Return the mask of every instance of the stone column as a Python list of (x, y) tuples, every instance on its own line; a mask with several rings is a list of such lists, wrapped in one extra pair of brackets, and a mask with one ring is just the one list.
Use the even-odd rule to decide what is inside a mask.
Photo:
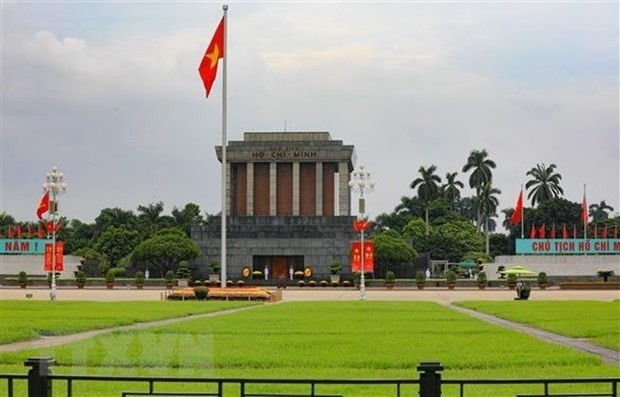
[(339, 180), (337, 193), (339, 198), (339, 215), (344, 216), (350, 216), (351, 213), (350, 208), (350, 192), (349, 188), (348, 183), (350, 179), (350, 174), (347, 162), (340, 162), (338, 165)]
[(316, 187), (315, 191), (316, 203), (316, 215), (319, 216), (323, 215), (323, 162), (316, 162)]
[(277, 208), (276, 203), (277, 205), (277, 165), (274, 161), (269, 164), (269, 216), (276, 216)]
[(247, 216), (254, 216), (253, 208), (254, 210), (254, 163), (248, 162), (246, 165), (247, 168), (246, 173), (246, 182), (247, 186), (246, 191), (246, 202), (247, 208), (246, 212)]
[(300, 162), (293, 162), (292, 167), (292, 184), (293, 194), (292, 198), (293, 202), (293, 216), (300, 216), (300, 176), (299, 178), (300, 170)]

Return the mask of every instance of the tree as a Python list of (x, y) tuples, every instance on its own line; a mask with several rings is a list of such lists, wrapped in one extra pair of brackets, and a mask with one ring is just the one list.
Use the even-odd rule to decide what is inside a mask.
[(140, 205), (137, 207), (138, 215), (137, 219), (139, 223), (145, 232), (145, 236), (150, 236), (159, 229), (160, 225), (160, 218), (164, 208), (164, 203), (160, 201), (155, 203), (151, 203), (146, 206)]
[(172, 211), (172, 216), (175, 218), (177, 226), (184, 231), (187, 235), (191, 237), (191, 230), (192, 226), (198, 225), (202, 223), (203, 219), (201, 215), (200, 208), (197, 204), (192, 203), (188, 203), (182, 210), (178, 210), (175, 206)]
[(593, 221), (604, 220), (608, 219), (609, 216), (607, 212), (609, 210), (611, 213), (614, 209), (614, 208), (606, 204), (605, 199), (598, 204), (594, 203), (589, 206), (589, 216), (591, 216)]
[(452, 173), (446, 173), (446, 183), (442, 186), (441, 191), (442, 196), (448, 201), (453, 209), (455, 208), (455, 204), (460, 198), (460, 189), (464, 188), (464, 184), (462, 182), (455, 180), (458, 175), (457, 171)]
[(427, 236), (429, 232), (429, 225), (428, 206), (431, 201), (438, 197), (439, 193), (439, 187), (442, 179), (434, 173), (437, 169), (436, 165), (432, 165), (427, 169), (422, 166), (418, 170), (421, 176), (421, 177), (415, 179), (410, 185), (410, 189), (417, 189), (418, 197), (423, 200), (426, 205), (425, 214), (426, 225), (427, 227), (426, 232)]
[(483, 251), (484, 243), (473, 224), (465, 220), (461, 220), (448, 223), (432, 228), (424, 251), (429, 252), (432, 259), (446, 259), (452, 262), (460, 262), (461, 258), (468, 252), (473, 251)]
[(139, 235), (137, 231), (131, 230), (124, 226), (116, 227), (112, 226), (107, 229), (98, 237), (96, 242), (93, 247), (96, 251), (105, 256), (113, 267), (117, 265), (121, 259), (131, 253), (139, 241)]
[(414, 260), (417, 254), (411, 246), (405, 242), (399, 233), (394, 230), (389, 230), (373, 236), (375, 251), (374, 256), (376, 265), (375, 273), (385, 276), (385, 274), (389, 269), (389, 264), (397, 264), (411, 262)]
[(132, 211), (127, 211), (117, 207), (113, 208), (106, 208), (102, 209), (99, 215), (95, 219), (94, 235), (98, 236), (111, 226), (117, 227), (124, 226), (130, 229), (135, 227), (136, 223), (136, 217)]
[(532, 206), (534, 206), (548, 200), (563, 196), (563, 190), (560, 186), (560, 182), (562, 177), (559, 173), (555, 172), (556, 165), (552, 164), (547, 167), (543, 164), (538, 164), (525, 174), (530, 177), (531, 175), (532, 179), (525, 183), (526, 190), (529, 190), (527, 198), (531, 200)]
[(479, 210), (480, 214), (484, 217), (485, 221), (486, 253), (489, 256), (489, 218), (492, 216), (496, 216), (495, 213), (499, 204), (499, 199), (495, 196), (502, 193), (499, 189), (492, 187), (492, 182), (488, 182), (482, 186), (479, 192), (479, 196), (480, 200), (479, 205)]
[(167, 228), (159, 231), (152, 237), (140, 243), (133, 252), (132, 259), (138, 261), (143, 261), (151, 264), (150, 268), (160, 271), (162, 278), (164, 273), (170, 270), (176, 272), (178, 263), (184, 260), (190, 260), (196, 258), (202, 254), (197, 243), (193, 241), (182, 231), (176, 228)]
[[(485, 149), (481, 150), (472, 150), (461, 172), (467, 172), (472, 171), (469, 180), (469, 187), (476, 189), (476, 197), (480, 198), (480, 189), (487, 183), (492, 182), (492, 169), (496, 168), (496, 163), (492, 160), (488, 158), (488, 153)], [(477, 231), (480, 231), (482, 213), (478, 205), (476, 208), (476, 227)], [(480, 204), (479, 200), (476, 204)]]

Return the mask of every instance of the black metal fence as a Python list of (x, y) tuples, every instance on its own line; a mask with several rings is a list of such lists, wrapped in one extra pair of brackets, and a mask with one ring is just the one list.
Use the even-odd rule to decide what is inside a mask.
[[(427, 397), (454, 396), (467, 397), (471, 395), (530, 397), (583, 397), (587, 396), (616, 397), (620, 377), (604, 378), (542, 379), (442, 379), (441, 373), (443, 366), (437, 362), (423, 362), (417, 367), (419, 378), (403, 379), (272, 379), (224, 378), (147, 377), (123, 376), (54, 375), (50, 369), (56, 361), (51, 358), (28, 358), (24, 364), (31, 369), (26, 374), (0, 374), (0, 381), (6, 382), (6, 386), (0, 384), (0, 396), (14, 397), (18, 388), (16, 383), (26, 383), (27, 397), (52, 397), (52, 390), (62, 391), (66, 385), (66, 392), (62, 394), (68, 397), (88, 395), (77, 391), (77, 384), (101, 382), (112, 383), (121, 383), (123, 388), (138, 388), (134, 390), (115, 391), (113, 395), (119, 395), (123, 397), (146, 396), (226, 396), (231, 395), (243, 397), (345, 397), (344, 390), (353, 386), (366, 387), (380, 387), (382, 391), (364, 392), (360, 395), (385, 396), (414, 396)], [(186, 385), (197, 385), (204, 389), (198, 391), (175, 391), (174, 386), (179, 384)], [(579, 384), (591, 385), (578, 392), (566, 391)], [(495, 390), (480, 391), (481, 386), (499, 388)], [(500, 390), (507, 385), (512, 387), (509, 392)], [(513, 391), (523, 385), (525, 392)], [(535, 386), (536, 391), (532, 392), (531, 384)], [(562, 389), (557, 389), (557, 385), (564, 385)], [(588, 387), (593, 392), (584, 392)], [(347, 393), (355, 395), (360, 393)]]

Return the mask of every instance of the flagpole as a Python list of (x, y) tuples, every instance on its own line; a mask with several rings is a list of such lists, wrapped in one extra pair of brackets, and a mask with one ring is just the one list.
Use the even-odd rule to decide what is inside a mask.
[(583, 197), (582, 210), (584, 213), (582, 217), (583, 226), (584, 234), (584, 239), (587, 239), (587, 221), (588, 217), (586, 195), (586, 185), (584, 182), (584, 193)]
[(226, 194), (226, 183), (227, 179), (226, 174), (227, 162), (227, 158), (226, 154), (227, 150), (227, 67), (227, 60), (228, 56), (227, 47), (228, 42), (227, 37), (228, 30), (227, 27), (227, 16), (228, 4), (223, 4), (224, 20), (224, 41), (223, 74), (222, 116), (222, 170), (221, 193), (221, 287), (225, 289), (227, 280), (227, 257), (226, 224), (227, 217)]
[(523, 183), (521, 186), (521, 197), (522, 201), (521, 210), (521, 239), (525, 238), (524, 237), (524, 214), (523, 195)]

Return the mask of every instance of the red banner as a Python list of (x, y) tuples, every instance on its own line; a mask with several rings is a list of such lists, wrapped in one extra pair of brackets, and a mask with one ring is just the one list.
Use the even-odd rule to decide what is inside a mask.
[[(64, 242), (56, 242), (56, 248), (55, 261), (54, 272), (62, 272), (64, 269), (64, 256)], [(48, 242), (45, 246), (44, 267), (44, 271), (48, 272), (52, 272), (53, 252), (53, 244)]]
[[(350, 259), (351, 257), (351, 267), (353, 272), (362, 272), (362, 267), (361, 263), (362, 259), (362, 248), (360, 240), (352, 242)], [(374, 272), (374, 241), (364, 241), (364, 273)]]

